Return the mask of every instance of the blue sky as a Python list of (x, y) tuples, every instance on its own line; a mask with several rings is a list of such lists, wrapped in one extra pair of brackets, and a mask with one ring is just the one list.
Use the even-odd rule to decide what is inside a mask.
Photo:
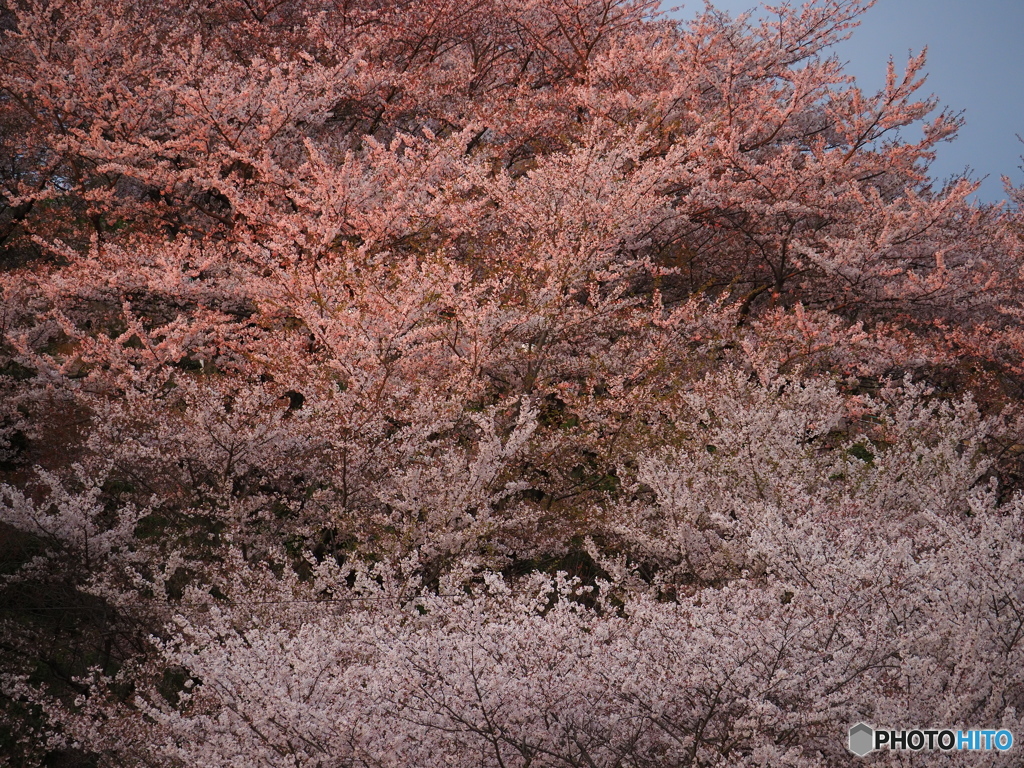
[[(928, 47), (927, 81), (922, 92), (936, 94), (942, 105), (964, 113), (966, 124), (955, 141), (941, 145), (931, 173), (938, 182), (969, 167), (973, 178), (987, 177), (976, 196), (980, 201), (995, 202), (1005, 198), (1001, 177), (1007, 174), (1016, 185), (1024, 184), (1024, 173), (1020, 169), (1024, 145), (1016, 137), (1024, 134), (1024, 0), (880, 0), (866, 13), (850, 39), (836, 46), (836, 52), (863, 89), (873, 91), (883, 86), (888, 57), (893, 56), (898, 68), (905, 62), (909, 52)], [(715, 7), (735, 15), (757, 6), (756, 0), (714, 0)], [(704, 8), (702, 2), (689, 2), (673, 17), (689, 18)], [(664, 9), (680, 3), (663, 1)]]

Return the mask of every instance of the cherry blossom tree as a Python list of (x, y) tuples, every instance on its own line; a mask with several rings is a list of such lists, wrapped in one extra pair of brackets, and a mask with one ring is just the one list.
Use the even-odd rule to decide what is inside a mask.
[[(927, 173), (936, 145), (955, 136), (960, 119), (922, 95), (923, 55), (891, 70), (879, 94), (863, 93), (829, 52), (867, 8), (857, 0), (779, 6), (763, 23), (709, 9), (688, 25), (665, 20), (648, 0), (482, 0), (476, 3), (255, 0), (175, 3), (26, 0), (5, 7), (0, 70), (0, 183), (0, 546), (3, 552), (0, 701), (11, 728), (0, 733), (12, 764), (399, 766), (845, 766), (848, 725), (1019, 728), (1023, 445), (1020, 213), (969, 202), (969, 179), (936, 188)], [(893, 764), (927, 763), (932, 755), (892, 755)], [(1013, 761), (994, 752), (953, 762)]]

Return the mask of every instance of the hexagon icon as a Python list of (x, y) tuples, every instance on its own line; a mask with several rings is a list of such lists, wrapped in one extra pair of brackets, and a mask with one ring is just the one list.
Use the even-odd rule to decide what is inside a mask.
[(868, 725), (860, 721), (849, 729), (849, 750), (858, 756), (864, 756), (873, 750), (873, 729)]

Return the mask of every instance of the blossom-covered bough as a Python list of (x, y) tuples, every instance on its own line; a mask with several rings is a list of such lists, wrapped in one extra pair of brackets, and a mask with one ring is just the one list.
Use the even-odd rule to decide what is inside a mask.
[[(655, 1), (599, 0), (175, 2), (24, 0), (3, 5), (0, 38), (0, 562), (0, 744), (12, 765), (195, 766), (846, 766), (846, 730), (859, 720), (890, 728), (1004, 728), (1023, 735), (1024, 538), (1020, 220), (1017, 210), (971, 204), (967, 179), (936, 189), (926, 173), (936, 144), (953, 136), (960, 121), (920, 94), (924, 57), (914, 57), (875, 95), (858, 90), (829, 51), (865, 10), (864, 2), (828, 0), (735, 21), (711, 8), (687, 25), (657, 16)], [(973, 765), (1015, 761), (994, 751), (946, 756)], [(928, 752), (885, 755), (894, 764), (931, 764)]]

